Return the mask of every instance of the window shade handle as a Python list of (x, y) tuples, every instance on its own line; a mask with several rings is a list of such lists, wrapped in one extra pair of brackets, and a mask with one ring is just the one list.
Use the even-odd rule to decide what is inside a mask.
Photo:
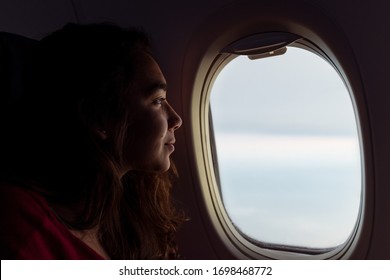
[(269, 32), (267, 33), (261, 33), (252, 35), (238, 40), (230, 44), (221, 50), (221, 53), (226, 53), (240, 55), (248, 55), (251, 59), (259, 58), (271, 55), (283, 54), (285, 51), (285, 47), (302, 38), (297, 35), (285, 32)]

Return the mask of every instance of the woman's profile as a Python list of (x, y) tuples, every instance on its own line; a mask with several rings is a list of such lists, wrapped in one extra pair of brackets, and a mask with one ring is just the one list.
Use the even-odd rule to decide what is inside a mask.
[(34, 56), (25, 94), (12, 114), (12, 123), (6, 130), (7, 140), (2, 150), (1, 177), (1, 259), (159, 259), (176, 258), (178, 253), (174, 241), (175, 230), (184, 220), (183, 215), (173, 207), (170, 194), (172, 182), (177, 176), (170, 157), (174, 150), (175, 132), (182, 124), (181, 119), (167, 101), (167, 85), (163, 74), (151, 53), (147, 37), (144, 33), (134, 29), (126, 29), (108, 24), (69, 24), (40, 41)]

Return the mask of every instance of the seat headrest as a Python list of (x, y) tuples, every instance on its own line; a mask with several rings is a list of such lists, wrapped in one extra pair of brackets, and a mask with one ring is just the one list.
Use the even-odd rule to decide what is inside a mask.
[(23, 36), (6, 32), (0, 32), (0, 107), (7, 106), (18, 100), (23, 93), (25, 82), (25, 78), (28, 67), (31, 54), (38, 45), (38, 41), (33, 39), (27, 38)]

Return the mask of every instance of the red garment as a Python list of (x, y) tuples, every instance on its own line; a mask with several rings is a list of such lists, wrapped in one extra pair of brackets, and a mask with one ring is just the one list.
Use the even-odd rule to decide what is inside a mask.
[(57, 218), (43, 197), (32, 191), (16, 187), (10, 187), (2, 185), (0, 187), (0, 256), (2, 260), (7, 259), (38, 259), (42, 260), (51, 259), (102, 259), (104, 258), (71, 233)]

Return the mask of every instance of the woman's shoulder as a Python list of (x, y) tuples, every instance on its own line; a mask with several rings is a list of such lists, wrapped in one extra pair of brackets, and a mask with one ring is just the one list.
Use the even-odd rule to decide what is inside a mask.
[(0, 249), (1, 247), (0, 255), (1, 259), (100, 259), (101, 257), (84, 244), (77, 238), (71, 234), (69, 230), (62, 224), (50, 207), (43, 196), (36, 192), (21, 185), (3, 184), (0, 183)]
[(44, 198), (37, 193), (21, 185), (5, 183), (0, 183), (0, 202), (1, 208), (0, 213), (1, 223), (7, 221), (12, 222), (6, 218), (21, 219), (30, 219), (36, 216), (44, 216), (48, 215), (48, 210), (50, 209)]
[(36, 242), (36, 239), (45, 238), (38, 235), (44, 235), (42, 229), (43, 226), (50, 217), (49, 207), (43, 197), (32, 191), (16, 184), (0, 183), (0, 233), (1, 231), (0, 242), (2, 250), (2, 258), (24, 258), (20, 255), (23, 249), (28, 247), (29, 243)]

